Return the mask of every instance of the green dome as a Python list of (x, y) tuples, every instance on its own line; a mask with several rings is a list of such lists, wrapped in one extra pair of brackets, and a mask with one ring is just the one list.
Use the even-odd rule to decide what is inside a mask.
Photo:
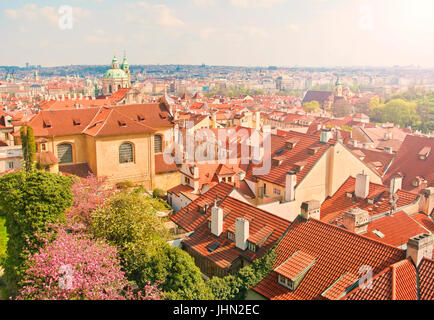
[(121, 69), (110, 69), (104, 74), (104, 78), (108, 78), (123, 79), (128, 79), (128, 77), (126, 73)]

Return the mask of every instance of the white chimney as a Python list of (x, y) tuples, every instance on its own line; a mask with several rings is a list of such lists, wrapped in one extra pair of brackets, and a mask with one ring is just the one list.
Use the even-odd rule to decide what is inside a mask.
[(217, 236), (220, 236), (223, 231), (223, 215), (224, 217), (223, 209), (218, 207), (216, 203), (212, 209), (211, 212), (211, 233)]
[(235, 222), (235, 241), (236, 247), (240, 248), (242, 250), (246, 250), (248, 245), (247, 242), (248, 237), (249, 239), (249, 221), (243, 218), (237, 218)]
[(398, 190), (402, 189), (402, 182), (403, 178), (401, 176), (397, 175), (391, 179), (390, 184), (390, 190), (389, 190), (391, 194), (393, 194), (397, 193)]
[(256, 116), (255, 124), (255, 128), (258, 132), (260, 129), (260, 118), (261, 120), (260, 112), (256, 112), (255, 114)]
[(421, 234), (408, 240), (406, 254), (408, 259), (410, 256), (417, 268), (424, 257), (425, 258), (432, 259), (433, 243), (433, 239), (432, 235), (428, 234)]
[(328, 142), (331, 138), (332, 137), (332, 133), (331, 130), (327, 129), (322, 129), (321, 135), (320, 142), (324, 144), (328, 143)]
[(364, 174), (358, 174), (356, 177), (355, 189), (355, 193), (356, 197), (366, 199), (369, 194), (369, 176), (363, 173)]
[(420, 209), (419, 210), (423, 212), (429, 216), (431, 215), (434, 209), (434, 187), (424, 189), (421, 193), (421, 198), (419, 204)]
[(301, 206), (302, 217), (307, 220), (312, 219), (320, 220), (320, 208), (321, 206), (319, 201), (315, 200), (309, 200), (311, 201), (303, 202)]
[(343, 224), (345, 228), (349, 230), (358, 234), (366, 233), (370, 222), (370, 217), (368, 212), (359, 208), (355, 207), (357, 208), (353, 208), (349, 211), (344, 213), (342, 217)]
[(296, 172), (294, 171), (288, 171), (286, 175), (285, 195), (285, 201), (287, 202), (294, 201), (295, 199), (295, 188), (297, 181)]

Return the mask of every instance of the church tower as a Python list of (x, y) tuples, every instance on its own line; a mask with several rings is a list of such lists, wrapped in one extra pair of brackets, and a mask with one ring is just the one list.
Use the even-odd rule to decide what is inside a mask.
[(125, 55), (124, 61), (121, 68), (115, 54), (112, 61), (111, 68), (104, 74), (103, 79), (103, 86), (102, 90), (104, 96), (108, 96), (113, 94), (119, 90), (123, 88), (131, 88), (130, 75), (130, 71), (128, 62)]
[(342, 84), (340, 80), (340, 78), (338, 75), (337, 81), (335, 85), (335, 93), (336, 97), (343, 97), (343, 88)]
[(131, 83), (131, 76), (129, 64), (127, 59), (126, 52), (124, 54), (123, 64), (122, 62), (122, 67), (121, 67), (123, 71), (127, 74), (129, 82)]

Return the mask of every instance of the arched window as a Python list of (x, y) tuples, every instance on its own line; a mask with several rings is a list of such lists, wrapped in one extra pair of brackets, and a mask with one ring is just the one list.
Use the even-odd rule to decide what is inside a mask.
[(112, 85), (109, 85), (109, 92), (111, 95), (112, 91)]
[(73, 163), (73, 154), (72, 145), (70, 144), (61, 144), (57, 146), (57, 153), (60, 164), (64, 164)]
[(162, 153), (163, 151), (162, 140), (162, 136), (160, 135), (155, 135), (154, 138), (154, 152), (157, 153)]
[(119, 149), (119, 163), (122, 164), (126, 163), (130, 163), (134, 162), (133, 147), (134, 146), (130, 143), (125, 143), (121, 145)]
[(118, 85), (118, 90), (122, 89), (121, 88), (121, 85)]

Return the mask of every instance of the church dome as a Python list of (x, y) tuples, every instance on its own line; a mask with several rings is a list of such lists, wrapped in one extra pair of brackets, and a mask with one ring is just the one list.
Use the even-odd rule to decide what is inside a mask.
[(125, 79), (128, 79), (128, 75), (121, 69), (110, 69), (104, 74), (104, 78)]

